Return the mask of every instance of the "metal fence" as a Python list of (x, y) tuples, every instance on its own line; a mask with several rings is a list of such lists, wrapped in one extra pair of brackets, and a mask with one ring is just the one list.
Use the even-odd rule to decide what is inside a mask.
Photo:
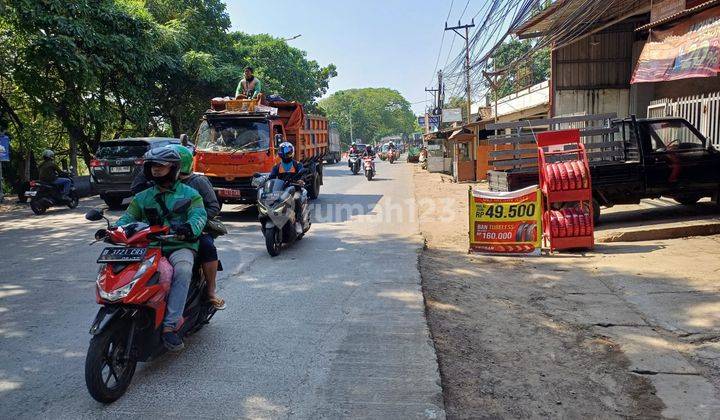
[(652, 101), (648, 107), (648, 117), (650, 118), (671, 116), (684, 118), (692, 124), (715, 146), (720, 146), (720, 92), (710, 93), (711, 94), (689, 96), (675, 99), (666, 98)]

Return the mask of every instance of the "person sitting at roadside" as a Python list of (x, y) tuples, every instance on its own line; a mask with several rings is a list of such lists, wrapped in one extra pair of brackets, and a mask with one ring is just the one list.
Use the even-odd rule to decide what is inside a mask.
[(72, 183), (70, 179), (70, 175), (61, 169), (54, 160), (55, 153), (50, 149), (44, 151), (42, 155), (43, 161), (38, 167), (39, 175), (39, 181), (45, 183), (52, 184), (59, 188), (61, 192), (63, 200), (70, 200), (69, 196)]
[[(134, 196), (125, 214), (117, 221), (117, 225), (121, 226), (136, 222), (169, 226), (176, 235), (176, 239), (162, 243), (162, 252), (173, 267), (172, 283), (167, 297), (166, 312), (163, 322), (162, 339), (166, 348), (171, 351), (179, 351), (184, 348), (184, 344), (178, 332), (192, 276), (195, 254), (198, 249), (198, 239), (207, 221), (207, 215), (200, 194), (194, 189), (180, 182), (178, 178), (180, 167), (180, 157), (177, 151), (166, 147), (161, 147), (147, 152), (144, 156), (143, 170), (147, 179), (153, 181), (154, 186), (145, 190)], [(187, 199), (191, 204), (181, 215), (170, 211), (178, 201)]]
[(244, 78), (239, 83), (236, 89), (235, 96), (236, 99), (256, 99), (260, 102), (262, 102), (262, 84), (260, 80), (254, 76), (254, 69), (249, 66), (244, 69)]

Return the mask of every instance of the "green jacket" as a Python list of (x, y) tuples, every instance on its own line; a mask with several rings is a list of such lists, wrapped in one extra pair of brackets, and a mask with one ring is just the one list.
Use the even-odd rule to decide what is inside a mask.
[[(147, 189), (134, 196), (125, 214), (116, 223), (120, 226), (135, 222), (142, 222), (149, 223), (146, 209), (154, 208), (163, 221), (163, 225), (168, 226), (175, 224), (189, 223), (195, 236), (200, 235), (207, 221), (207, 217), (202, 198), (196, 190), (182, 183), (178, 180), (170, 190), (163, 192), (156, 186)], [(197, 240), (193, 242), (181, 241), (171, 241), (162, 243), (163, 251), (171, 251), (183, 248), (198, 250), (198, 244)], [(176, 214), (172, 212), (173, 207), (177, 201), (184, 198), (191, 199), (191, 206), (185, 214)], [(156, 196), (160, 197), (169, 211), (169, 218), (164, 218), (162, 209), (156, 200)]]
[(39, 175), (38, 179), (42, 182), (51, 183), (57, 179), (59, 175), (64, 173), (60, 167), (52, 160), (44, 160), (38, 167)]

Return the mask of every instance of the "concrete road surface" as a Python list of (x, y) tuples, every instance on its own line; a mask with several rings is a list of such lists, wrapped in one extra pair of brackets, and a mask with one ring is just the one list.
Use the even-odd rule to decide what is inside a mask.
[(230, 234), (217, 241), (226, 270), (220, 279), (220, 293), (228, 303), (228, 309), (218, 314), (207, 327), (188, 339), (186, 351), (139, 366), (127, 395), (108, 407), (92, 400), (84, 387), (84, 358), (90, 336), (87, 331), (97, 309), (93, 291), (100, 245), (88, 246), (92, 234), (100, 225), (84, 221), (83, 210), (100, 204), (98, 200), (84, 200), (78, 210), (54, 209), (44, 216), (36, 217), (28, 210), (0, 214), (0, 418), (186, 417), (191, 418), (445, 418), (435, 353), (426, 326), (417, 261), (422, 242), (418, 232), (409, 168), (403, 164), (378, 163), (378, 178), (370, 183), (361, 176), (352, 176), (342, 162), (325, 168), (325, 185), (313, 208), (315, 221), (307, 237), (273, 259), (267, 255), (254, 211), (237, 212), (228, 206), (222, 217), (230, 226)]

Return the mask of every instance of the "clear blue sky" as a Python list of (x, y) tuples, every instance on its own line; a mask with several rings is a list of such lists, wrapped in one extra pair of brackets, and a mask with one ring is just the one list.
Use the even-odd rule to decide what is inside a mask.
[[(437, 58), (445, 21), (452, 0), (402, 0), (326, 1), (270, 0), (266, 1), (227, 0), (227, 7), (234, 29), (253, 34), (264, 33), (279, 37), (288, 38), (301, 33), (301, 38), (288, 42), (293, 46), (307, 51), (308, 57), (317, 61), (323, 66), (333, 62), (338, 68), (338, 76), (330, 81), (330, 92), (351, 88), (372, 87), (386, 87), (397, 89), (410, 103), (427, 99), (424, 89), (430, 82)], [(467, 2), (462, 0), (455, 0), (449, 22), (456, 23)], [(485, 0), (471, 0), (464, 16), (468, 19), (476, 13)], [(446, 37), (439, 67), (445, 63), (454, 33), (448, 32)], [(425, 103), (417, 103), (412, 106), (417, 114), (424, 112)], [(459, 38), (454, 41), (454, 50), (459, 52), (463, 41)]]

